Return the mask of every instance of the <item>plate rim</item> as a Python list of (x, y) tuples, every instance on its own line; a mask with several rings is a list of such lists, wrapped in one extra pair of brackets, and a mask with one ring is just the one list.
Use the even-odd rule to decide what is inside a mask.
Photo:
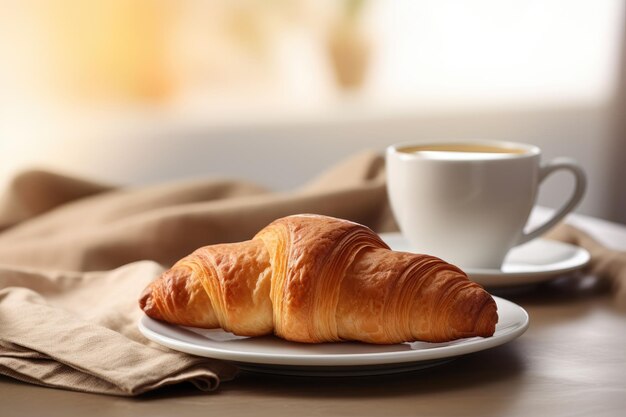
[(508, 304), (519, 314), (520, 324), (500, 330), (500, 334), (487, 338), (468, 338), (465, 343), (443, 346), (422, 350), (410, 350), (395, 352), (384, 352), (345, 354), (326, 354), (288, 355), (273, 353), (258, 353), (239, 351), (203, 346), (161, 334), (148, 327), (154, 323), (159, 326), (180, 328), (190, 331), (181, 326), (160, 322), (145, 315), (139, 320), (138, 326), (141, 333), (149, 339), (157, 343), (175, 350), (200, 356), (223, 360), (253, 364), (305, 366), (360, 366), (393, 364), (425, 361), (459, 356), (492, 348), (504, 344), (521, 336), (527, 329), (529, 325), (529, 316), (525, 309), (515, 303), (493, 295), (500, 311), (501, 305)]

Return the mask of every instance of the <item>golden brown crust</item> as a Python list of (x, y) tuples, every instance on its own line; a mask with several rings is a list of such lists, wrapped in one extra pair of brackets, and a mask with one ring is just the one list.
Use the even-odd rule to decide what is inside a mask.
[(344, 220), (314, 215), (296, 215), (277, 220), (262, 230), (251, 241), (203, 247), (181, 260), (148, 287), (140, 299), (140, 306), (150, 317), (178, 324), (209, 328), (221, 327), (238, 335), (255, 336), (273, 333), (288, 340), (311, 343), (347, 340), (384, 344), (418, 340), (440, 342), (473, 336), (487, 337), (493, 334), (497, 320), (496, 304), (489, 294), (456, 267), (434, 257), (391, 251), (377, 235), (364, 226)]

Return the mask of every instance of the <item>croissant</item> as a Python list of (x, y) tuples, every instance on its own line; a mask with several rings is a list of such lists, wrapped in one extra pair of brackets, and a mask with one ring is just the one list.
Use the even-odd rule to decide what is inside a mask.
[(220, 328), (238, 335), (251, 336), (274, 334), (286, 340), (310, 343), (346, 341), (357, 341), (380, 344), (390, 344), (412, 341), (442, 342), (473, 336), (487, 337), (493, 335), (498, 318), (496, 305), (491, 296), (456, 267), (432, 256), (391, 251), (379, 236), (366, 227), (349, 221), (318, 215), (295, 215), (276, 220), (263, 229), (251, 240), (239, 243), (221, 244), (202, 247), (179, 261), (145, 289), (139, 300), (140, 307), (151, 318), (181, 325), (205, 328)]

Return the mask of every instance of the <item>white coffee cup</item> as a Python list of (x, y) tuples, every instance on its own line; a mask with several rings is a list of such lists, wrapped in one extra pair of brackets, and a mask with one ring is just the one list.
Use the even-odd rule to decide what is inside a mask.
[[(584, 172), (573, 159), (557, 158), (545, 164), (540, 163), (541, 152), (538, 147), (526, 144), (498, 141), (470, 141), (451, 143), (407, 143), (388, 146), (386, 154), (388, 192), (393, 212), (401, 230), (415, 252), (431, 254), (461, 267), (498, 269), (511, 248), (537, 237), (555, 225), (581, 201), (587, 183)], [(574, 191), (564, 206), (542, 225), (527, 233), (524, 229), (536, 199), (538, 186), (549, 174), (561, 169), (570, 171), (576, 179)]]

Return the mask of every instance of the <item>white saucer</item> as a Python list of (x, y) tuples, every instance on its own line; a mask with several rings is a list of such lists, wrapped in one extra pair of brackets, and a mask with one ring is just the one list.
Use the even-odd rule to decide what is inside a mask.
[(499, 320), (494, 336), (487, 338), (474, 337), (443, 343), (416, 342), (391, 345), (378, 345), (348, 342), (343, 343), (305, 344), (286, 341), (273, 336), (255, 337), (245, 337), (237, 336), (219, 329), (208, 330), (174, 325), (156, 321), (144, 315), (139, 323), (139, 328), (143, 335), (152, 340), (167, 347), (187, 353), (234, 362), (244, 369), (257, 372), (292, 375), (323, 376), (351, 376), (384, 374), (411, 371), (444, 363), (458, 356), (491, 348), (508, 342), (520, 336), (528, 327), (528, 316), (525, 310), (516, 304), (498, 297), (494, 297), (498, 307)]
[[(520, 285), (532, 284), (547, 280), (559, 275), (579, 269), (585, 266), (590, 260), (590, 253), (583, 248), (565, 243), (556, 241), (538, 238), (512, 249), (505, 260), (501, 269), (492, 269), (462, 268), (472, 280), (484, 286), (493, 288)], [(411, 252), (409, 242), (399, 233), (386, 233), (379, 236), (394, 250)]]

